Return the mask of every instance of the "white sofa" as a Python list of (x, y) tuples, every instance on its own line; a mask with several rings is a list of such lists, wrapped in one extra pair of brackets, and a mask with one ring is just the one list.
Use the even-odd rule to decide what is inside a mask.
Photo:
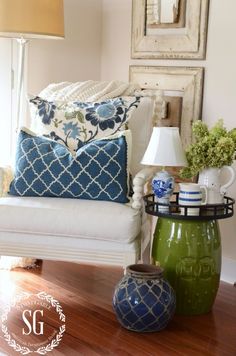
[(132, 132), (133, 142), (132, 164), (131, 168), (134, 175), (134, 193), (132, 201), (127, 204), (122, 204), (110, 202), (70, 199), (34, 197), (21, 197), (11, 196), (6, 193), (11, 179), (11, 170), (0, 167), (0, 255), (30, 257), (42, 259), (95, 263), (125, 266), (137, 262), (140, 258), (140, 253), (147, 249), (150, 239), (150, 225), (143, 212), (142, 198), (145, 184), (153, 173), (153, 169), (140, 167), (140, 161), (146, 148), (152, 131), (154, 103), (153, 97), (142, 97), (140, 105), (134, 114), (129, 125)]

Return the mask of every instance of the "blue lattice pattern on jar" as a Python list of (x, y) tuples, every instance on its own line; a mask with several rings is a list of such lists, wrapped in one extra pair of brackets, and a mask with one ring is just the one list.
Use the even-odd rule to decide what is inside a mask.
[(166, 280), (162, 279), (157, 279), (147, 280), (135, 278), (128, 276), (124, 276), (116, 288), (113, 298), (113, 304), (118, 320), (122, 326), (132, 331), (145, 332), (159, 331), (165, 328), (172, 317), (174, 313), (176, 304), (175, 294), (172, 288)]

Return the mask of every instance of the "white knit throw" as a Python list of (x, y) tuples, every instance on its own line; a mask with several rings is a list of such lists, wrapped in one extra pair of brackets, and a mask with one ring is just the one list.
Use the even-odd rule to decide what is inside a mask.
[(108, 99), (121, 96), (128, 96), (135, 95), (135, 91), (140, 89), (139, 85), (134, 83), (127, 83), (119, 81), (95, 81), (89, 80), (84, 82), (78, 82), (74, 83), (68, 82), (55, 83), (49, 85), (39, 93), (40, 97), (46, 100), (70, 101), (74, 101), (76, 100), (84, 102), (99, 102)]

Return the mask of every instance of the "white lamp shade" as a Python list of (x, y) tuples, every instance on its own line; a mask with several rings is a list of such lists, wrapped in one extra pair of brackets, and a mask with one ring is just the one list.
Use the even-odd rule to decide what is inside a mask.
[(150, 141), (141, 163), (145, 165), (162, 166), (186, 166), (187, 162), (184, 150), (183, 149), (182, 144), (179, 133), (179, 129), (176, 127), (154, 127)]
[(64, 38), (64, 11), (63, 0), (0, 0), (0, 36), (5, 37), (30, 39), (31, 38), (37, 38), (41, 39), (46, 38)]

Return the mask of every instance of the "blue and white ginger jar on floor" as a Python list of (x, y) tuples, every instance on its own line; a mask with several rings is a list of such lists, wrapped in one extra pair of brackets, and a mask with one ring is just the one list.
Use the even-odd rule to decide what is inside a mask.
[(165, 328), (173, 316), (176, 304), (175, 294), (171, 286), (163, 277), (163, 269), (153, 265), (137, 264), (128, 266), (126, 270), (126, 275), (121, 280), (116, 287), (113, 298), (113, 306), (118, 320), (123, 327), (130, 330), (138, 332), (152, 332), (161, 330)]

